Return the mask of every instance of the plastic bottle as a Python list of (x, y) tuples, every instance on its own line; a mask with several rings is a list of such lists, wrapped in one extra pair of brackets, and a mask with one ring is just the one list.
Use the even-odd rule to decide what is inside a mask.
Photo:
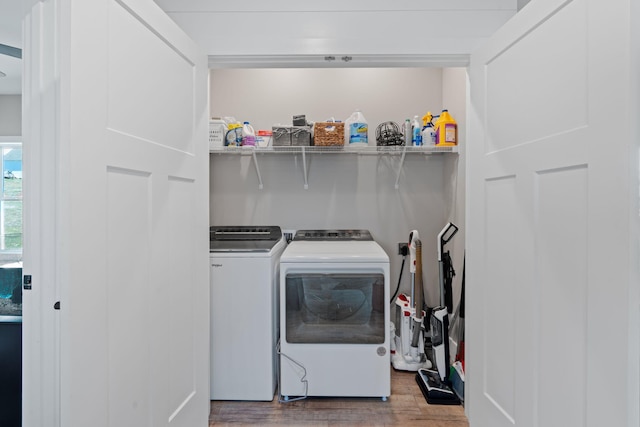
[(436, 133), (432, 123), (428, 123), (426, 127), (424, 127), (422, 131), (423, 139), (423, 145), (428, 146), (432, 147), (436, 145)]
[(245, 121), (243, 125), (242, 132), (242, 146), (246, 146), (248, 147), (255, 146), (256, 144), (255, 132), (253, 128), (250, 124), (249, 122)]
[(225, 145), (233, 147), (240, 146), (242, 143), (242, 125), (237, 122), (230, 122), (228, 125), (228, 129), (225, 138)]
[(409, 118), (406, 118), (403, 126), (404, 144), (406, 146), (411, 146), (412, 144), (412, 127), (411, 122)]
[(347, 142), (349, 147), (363, 147), (368, 145), (368, 125), (366, 119), (359, 109), (356, 109), (352, 115), (345, 121), (345, 142)]
[(428, 146), (435, 146), (436, 142), (436, 134), (434, 126), (432, 121), (433, 117), (430, 111), (422, 118), (423, 120), (422, 136), (423, 138), (423, 145)]
[(256, 146), (261, 147), (267, 147), (271, 145), (272, 135), (272, 131), (268, 130), (258, 130), (256, 137)]
[(423, 144), (422, 131), (421, 133), (422, 128), (419, 121), (417, 114), (413, 119), (412, 124), (412, 145), (415, 146), (422, 146)]
[(453, 146), (457, 145), (457, 123), (453, 118), (448, 112), (448, 110), (444, 109), (441, 114), (435, 125), (436, 135), (436, 145), (441, 146)]

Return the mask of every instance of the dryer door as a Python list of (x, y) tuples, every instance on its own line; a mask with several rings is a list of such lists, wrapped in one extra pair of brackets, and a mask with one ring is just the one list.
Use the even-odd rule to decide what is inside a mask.
[(286, 323), (284, 336), (288, 343), (364, 344), (381, 344), (385, 342), (385, 329), (384, 276), (382, 271), (352, 272), (347, 271), (333, 272), (315, 272), (290, 273), (285, 276), (285, 313)]

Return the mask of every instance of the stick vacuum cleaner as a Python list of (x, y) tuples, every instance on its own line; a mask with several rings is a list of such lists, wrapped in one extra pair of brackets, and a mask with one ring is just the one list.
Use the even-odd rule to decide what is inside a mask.
[(449, 347), (449, 323), (448, 310), (445, 303), (445, 287), (443, 259), (444, 245), (457, 233), (458, 229), (454, 224), (448, 223), (438, 235), (438, 255), (440, 290), (440, 306), (434, 308), (431, 315), (430, 322), (433, 356), (436, 370), (420, 368), (416, 375), (416, 381), (429, 404), (438, 404), (457, 405), (461, 402), (452, 390), (449, 379), (450, 360)]
[(422, 307), (423, 303), (422, 258), (422, 246), (417, 229), (410, 232), (409, 250), (410, 254), (411, 295), (401, 294), (396, 298), (396, 334), (393, 338), (395, 342), (395, 352), (392, 352), (391, 359), (392, 366), (397, 370), (416, 371), (422, 368), (431, 368), (431, 363), (425, 354), (423, 324), (425, 313)]

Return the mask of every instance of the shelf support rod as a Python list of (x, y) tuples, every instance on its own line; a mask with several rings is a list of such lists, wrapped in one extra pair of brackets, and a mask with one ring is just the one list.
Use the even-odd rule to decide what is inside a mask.
[(401, 173), (403, 169), (403, 166), (405, 158), (407, 148), (405, 145), (404, 147), (401, 158), (396, 180), (395, 185), (395, 189), (399, 189), (399, 181)]
[(256, 154), (255, 149), (252, 150), (252, 155), (255, 168), (256, 171), (259, 184), (258, 188), (261, 190), (263, 189), (263, 183), (260, 170), (259, 167)]
[(304, 183), (304, 189), (307, 190), (308, 188), (308, 173), (306, 159), (306, 151), (304, 146), (302, 146), (302, 159), (303, 163)]

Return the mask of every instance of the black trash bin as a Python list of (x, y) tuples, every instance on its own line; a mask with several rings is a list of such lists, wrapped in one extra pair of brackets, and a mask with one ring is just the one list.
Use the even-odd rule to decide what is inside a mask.
[(0, 418), (2, 427), (21, 427), (22, 364), (22, 316), (0, 316)]
[(22, 268), (15, 268), (4, 266), (0, 268), (0, 427), (21, 427), (22, 376)]

